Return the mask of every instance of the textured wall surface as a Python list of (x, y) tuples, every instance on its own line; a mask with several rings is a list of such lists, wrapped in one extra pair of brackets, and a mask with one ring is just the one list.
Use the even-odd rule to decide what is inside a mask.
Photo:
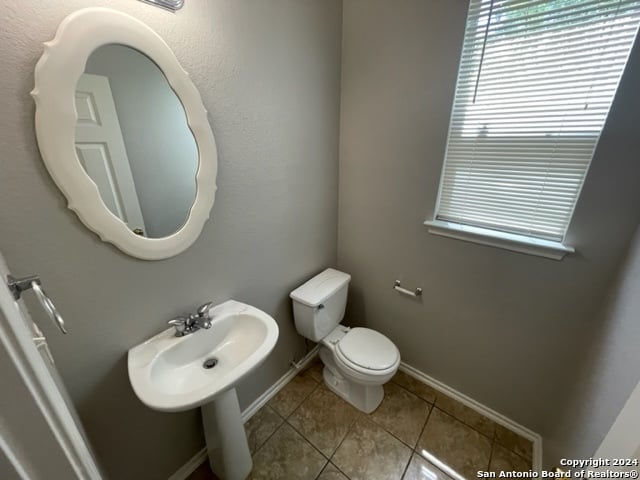
[[(62, 337), (50, 324), (30, 297), (30, 310), (47, 334), (58, 365), (106, 474), (115, 479), (166, 478), (204, 445), (198, 410), (175, 415), (155, 412), (142, 405), (132, 393), (126, 370), (126, 351), (164, 328), (166, 320), (210, 299), (217, 303), (230, 298), (251, 303), (273, 315), (280, 325), (280, 339), (268, 362), (239, 386), (239, 397), (244, 408), (288, 369), (290, 360), (304, 354), (304, 343), (294, 330), (288, 292), (322, 268), (336, 264), (336, 247), (341, 20), (341, 3), (336, 0), (310, 1), (190, 0), (176, 14), (133, 0), (71, 0), (63, 2), (8, 0), (0, 13), (0, 112), (0, 247), (14, 275), (39, 273), (69, 326), (69, 335)], [(197, 242), (182, 255), (164, 261), (146, 262), (129, 257), (99, 239), (79, 222), (50, 178), (40, 158), (33, 129), (34, 105), (29, 93), (33, 87), (33, 69), (43, 50), (42, 43), (52, 39), (61, 20), (73, 11), (88, 6), (105, 6), (124, 11), (147, 23), (166, 40), (201, 93), (217, 140), (219, 158), (218, 191), (211, 217)]]
[[(598, 314), (607, 290), (640, 218), (640, 189), (636, 188), (640, 172), (640, 97), (636, 91), (640, 80), (640, 51), (635, 49), (601, 139), (566, 239), (578, 251), (560, 262), (431, 235), (421, 223), (433, 217), (468, 3), (463, 0), (408, 0), (400, 2), (381, 0), (344, 0), (343, 28), (338, 267), (352, 274), (348, 320), (378, 329), (397, 343), (406, 362), (538, 432), (547, 439), (546, 460), (551, 464), (574, 447), (554, 440), (567, 391), (578, 387), (575, 379), (589, 353), (583, 350), (604, 321)], [(408, 287), (422, 286), (425, 293), (419, 302), (397, 294), (391, 288), (396, 278)]]
[(108, 77), (137, 194), (144, 219), (146, 237), (159, 238), (173, 234), (184, 225), (195, 198), (195, 180), (198, 164), (198, 150), (186, 119), (184, 108), (156, 64), (136, 50), (119, 45), (106, 45), (96, 50), (89, 58), (85, 72)]
[[(640, 351), (638, 347), (640, 337), (640, 231), (637, 230), (632, 246), (611, 290), (603, 311), (593, 329), (590, 342), (582, 347), (580, 367), (567, 391), (567, 396), (561, 407), (558, 423), (548, 437), (552, 449), (566, 453), (569, 458), (587, 458), (593, 455), (612, 425), (631, 394), (640, 382)], [(636, 431), (630, 441), (639, 442)], [(621, 459), (627, 457), (618, 453)]]

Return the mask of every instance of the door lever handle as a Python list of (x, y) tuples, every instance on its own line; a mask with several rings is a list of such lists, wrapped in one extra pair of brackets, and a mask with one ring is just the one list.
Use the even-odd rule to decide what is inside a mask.
[(19, 300), (21, 298), (22, 292), (32, 289), (35, 293), (44, 310), (52, 321), (60, 330), (64, 334), (68, 333), (65, 326), (65, 323), (62, 317), (58, 312), (55, 306), (42, 287), (40, 278), (36, 275), (20, 278), (16, 278), (8, 274), (7, 279), (7, 284), (10, 290), (13, 294), (15, 300)]

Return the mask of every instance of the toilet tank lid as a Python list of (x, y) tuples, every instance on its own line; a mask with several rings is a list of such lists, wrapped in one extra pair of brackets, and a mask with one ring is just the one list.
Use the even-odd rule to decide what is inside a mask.
[(328, 268), (303, 284), (290, 293), (290, 297), (295, 301), (311, 307), (316, 307), (323, 303), (333, 294), (350, 281), (350, 275), (331, 268)]

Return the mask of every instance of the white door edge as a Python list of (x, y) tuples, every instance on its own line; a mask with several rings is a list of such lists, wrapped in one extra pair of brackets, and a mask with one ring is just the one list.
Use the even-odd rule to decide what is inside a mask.
[(29, 479), (29, 476), (23, 467), (17, 456), (14, 452), (12, 447), (5, 439), (2, 434), (0, 437), (0, 451), (3, 452), (9, 462), (15, 471), (9, 472), (10, 478), (14, 478), (13, 475), (17, 475), (19, 479)]
[[(592, 458), (615, 459), (639, 459), (640, 449), (640, 381), (627, 400), (612, 426)], [(629, 466), (624, 468), (610, 467), (605, 467), (611, 470), (639, 470), (639, 466)]]
[[(75, 133), (76, 152), (86, 172), (95, 184), (106, 207), (126, 224), (130, 230), (140, 229), (146, 234), (147, 233), (135, 183), (109, 79), (105, 76), (83, 73), (78, 80), (76, 94), (76, 109), (78, 117)], [(78, 108), (82, 103), (79, 93), (86, 94), (81, 98), (90, 105), (83, 109)], [(85, 117), (80, 118), (80, 112), (87, 112)]]
[[(6, 349), (15, 367), (39, 408), (77, 475), (78, 479), (100, 480), (102, 478), (93, 456), (80, 431), (60, 391), (34, 343), (31, 334), (24, 320), (32, 322), (25, 307), (19, 307), (6, 286), (6, 281), (9, 270), (0, 252), (0, 307), (5, 315), (0, 316), (0, 340)], [(0, 447), (6, 447), (9, 451), (5, 450), (7, 457), (17, 471), (23, 471), (22, 466), (16, 465), (17, 459), (12, 453), (9, 445), (0, 445)]]

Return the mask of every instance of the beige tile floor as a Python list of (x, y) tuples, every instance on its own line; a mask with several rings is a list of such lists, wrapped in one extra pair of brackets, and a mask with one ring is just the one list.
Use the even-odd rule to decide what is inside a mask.
[[(451, 480), (449, 476), (428, 461), (424, 455), (429, 453), (466, 478), (474, 479), (478, 470), (493, 471), (511, 470), (525, 471), (531, 469), (532, 447), (531, 442), (401, 371), (385, 387), (385, 398), (377, 410), (368, 415), (360, 412), (329, 390), (322, 381), (322, 364), (317, 360), (307, 369), (301, 372), (247, 422), (245, 429), (255, 465), (249, 479), (321, 480)], [(206, 462), (190, 476), (190, 480), (215, 479)]]

